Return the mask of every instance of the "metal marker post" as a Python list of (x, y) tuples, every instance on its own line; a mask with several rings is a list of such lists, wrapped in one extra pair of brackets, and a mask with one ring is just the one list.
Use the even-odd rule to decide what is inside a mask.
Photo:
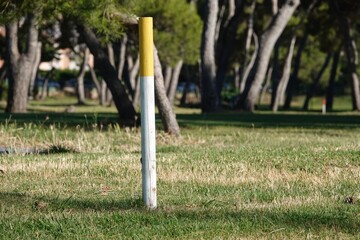
[(155, 102), (154, 71), (153, 39), (153, 19), (150, 17), (143, 17), (139, 19), (139, 34), (140, 56), (140, 78), (141, 100), (141, 117), (142, 151), (142, 195), (145, 206), (150, 209), (153, 209), (157, 207), (157, 202), (156, 171), (156, 156), (155, 133)]

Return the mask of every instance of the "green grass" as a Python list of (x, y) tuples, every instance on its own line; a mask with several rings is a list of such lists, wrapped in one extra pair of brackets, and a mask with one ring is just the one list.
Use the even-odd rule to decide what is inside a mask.
[(281, 112), (277, 114), (262, 111), (257, 114), (246, 114), (239, 112), (202, 115), (197, 113), (195, 109), (177, 109), (179, 122), (182, 128), (182, 139), (173, 139), (161, 132), (161, 125), (158, 119), (157, 144), (158, 208), (151, 212), (142, 207), (141, 194), (140, 129), (120, 129), (116, 123), (117, 114), (80, 112), (74, 113), (37, 113), (13, 115), (0, 115), (0, 146), (15, 149), (30, 148), (40, 150), (38, 154), (0, 154), (0, 239), (172, 239), (235, 239), (239, 238), (254, 239), (360, 239), (360, 199), (353, 204), (344, 203), (347, 197), (360, 198), (360, 115), (351, 112), (322, 115), (318, 113)]

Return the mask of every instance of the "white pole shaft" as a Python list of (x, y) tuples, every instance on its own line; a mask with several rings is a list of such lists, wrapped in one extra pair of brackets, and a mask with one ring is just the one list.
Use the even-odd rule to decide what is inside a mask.
[(154, 77), (148, 77), (140, 77), (141, 97), (141, 120), (142, 142), (142, 184), (143, 200), (146, 207), (152, 209), (157, 207), (157, 203), (156, 172), (156, 165), (155, 122), (155, 111), (154, 88)]

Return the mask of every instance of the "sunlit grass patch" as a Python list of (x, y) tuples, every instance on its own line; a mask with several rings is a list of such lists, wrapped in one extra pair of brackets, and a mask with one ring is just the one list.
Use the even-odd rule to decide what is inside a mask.
[[(222, 114), (211, 116), (213, 123), (208, 125), (200, 116), (183, 116), (182, 138), (174, 139), (158, 130), (157, 137), (158, 210), (148, 211), (141, 204), (141, 137), (139, 129), (121, 129), (115, 124), (103, 128), (95, 127), (59, 125), (55, 124), (5, 123), (0, 124), (0, 145), (15, 148), (32, 148), (41, 150), (32, 154), (13, 153), (0, 155), (0, 204), (0, 238), (6, 239), (63, 238), (97, 239), (150, 238), (167, 239), (171, 238), (188, 239), (234, 239), (239, 238), (252, 239), (265, 238), (284, 239), (325, 238), (356, 239), (360, 237), (360, 175), (360, 137), (355, 122), (350, 126), (343, 122), (339, 128), (334, 122), (331, 128), (319, 127), (300, 127), (297, 121), (293, 126), (271, 125), (269, 116), (243, 116), (235, 113), (226, 124), (220, 123)], [(263, 127), (238, 124), (237, 119), (244, 119), (249, 122), (253, 120), (268, 124)], [(354, 202), (346, 202), (347, 197), (352, 197)]]

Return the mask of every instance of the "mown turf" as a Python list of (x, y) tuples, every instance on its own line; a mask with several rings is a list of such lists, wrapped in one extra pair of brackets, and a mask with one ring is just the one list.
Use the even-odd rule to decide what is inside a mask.
[[(159, 123), (157, 137), (158, 210), (148, 211), (142, 207), (141, 198), (140, 131), (136, 129), (120, 129), (116, 124), (116, 115), (105, 114), (112, 124), (108, 125), (95, 118), (88, 121), (81, 121), (81, 114), (55, 115), (62, 123), (50, 122), (51, 116), (47, 125), (40, 122), (30, 123), (19, 116), (19, 121), (4, 120), (0, 126), (0, 146), (9, 147), (13, 149), (30, 148), (41, 150), (38, 154), (0, 154), (0, 239), (119, 239), (123, 238), (146, 239), (152, 238), (165, 239), (173, 238), (182, 239), (244, 238), (249, 239), (267, 238), (282, 239), (356, 239), (360, 238), (360, 176), (360, 120), (357, 114), (339, 114), (326, 116), (316, 113), (306, 115), (284, 114), (245, 114), (236, 112), (232, 113), (205, 115), (195, 114), (179, 114), (178, 119), (182, 129), (182, 139), (174, 139), (161, 132)], [(348, 198), (354, 199), (353, 203), (345, 203)], [(36, 115), (28, 115), (29, 120)]]

